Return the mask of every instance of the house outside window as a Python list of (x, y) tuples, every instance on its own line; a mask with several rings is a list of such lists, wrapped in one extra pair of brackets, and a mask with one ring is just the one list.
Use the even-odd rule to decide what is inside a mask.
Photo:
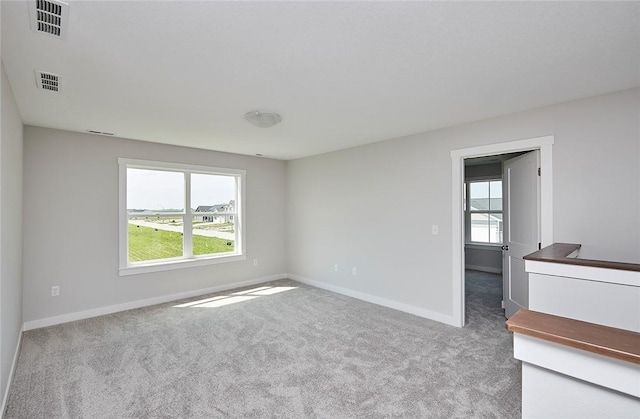
[(207, 205), (200, 205), (195, 209), (194, 213), (199, 213), (208, 212), (213, 214), (205, 215), (198, 215), (195, 220), (200, 222), (221, 223), (233, 223), (233, 215), (235, 208), (235, 201), (231, 200), (228, 204), (221, 204), (209, 206)]
[(502, 186), (502, 181), (498, 179), (492, 180), (470, 181), (465, 184), (465, 200), (467, 228), (467, 236), (469, 241), (473, 243), (494, 244), (502, 244), (503, 240)]
[(232, 261), (245, 259), (242, 205), (243, 199), (245, 171), (239, 170), (129, 159), (119, 159), (120, 183), (120, 275), (126, 275)]

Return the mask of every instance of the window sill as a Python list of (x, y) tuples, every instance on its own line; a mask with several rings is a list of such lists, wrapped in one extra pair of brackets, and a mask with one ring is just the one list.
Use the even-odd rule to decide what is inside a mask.
[(246, 260), (246, 255), (234, 254), (233, 255), (217, 256), (205, 258), (172, 260), (168, 261), (157, 262), (146, 264), (133, 265), (122, 268), (119, 269), (119, 276), (127, 276), (148, 273), (195, 267), (223, 263)]
[(496, 251), (501, 251), (502, 249), (502, 244), (495, 244), (473, 243), (465, 243), (464, 247), (467, 249), (487, 250)]

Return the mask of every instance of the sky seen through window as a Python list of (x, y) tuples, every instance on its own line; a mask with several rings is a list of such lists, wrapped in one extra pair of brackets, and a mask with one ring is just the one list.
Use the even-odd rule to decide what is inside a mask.
[[(185, 196), (184, 197), (185, 186), (184, 175), (180, 172), (127, 168), (127, 205), (128, 209), (161, 211), (166, 210), (184, 210)], [(235, 178), (230, 176), (192, 173), (191, 178), (191, 206), (193, 210), (200, 206), (209, 206), (226, 203), (234, 199), (235, 189)]]

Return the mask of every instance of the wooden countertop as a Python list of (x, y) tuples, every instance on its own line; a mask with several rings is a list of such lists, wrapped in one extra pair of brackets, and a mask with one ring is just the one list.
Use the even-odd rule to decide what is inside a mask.
[(521, 309), (505, 323), (509, 331), (541, 339), (636, 364), (640, 364), (640, 333), (595, 324), (538, 312)]
[(561, 243), (555, 243), (528, 255), (523, 258), (526, 260), (548, 262), (593, 267), (613, 269), (633, 271), (640, 271), (640, 264), (619, 262), (606, 261), (576, 258), (567, 256), (580, 249), (581, 244)]

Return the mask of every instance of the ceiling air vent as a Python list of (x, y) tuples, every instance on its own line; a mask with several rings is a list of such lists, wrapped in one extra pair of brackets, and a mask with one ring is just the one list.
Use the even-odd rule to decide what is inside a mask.
[(69, 5), (60, 1), (50, 0), (34, 0), (29, 2), (31, 26), (32, 30), (59, 38), (66, 38)]
[(46, 72), (36, 71), (36, 81), (39, 88), (50, 91), (55, 92), (59, 92), (60, 88), (60, 81), (61, 77), (58, 75)]
[(87, 129), (86, 132), (91, 134), (107, 136), (114, 136), (115, 134), (113, 133), (101, 131), (99, 131)]

